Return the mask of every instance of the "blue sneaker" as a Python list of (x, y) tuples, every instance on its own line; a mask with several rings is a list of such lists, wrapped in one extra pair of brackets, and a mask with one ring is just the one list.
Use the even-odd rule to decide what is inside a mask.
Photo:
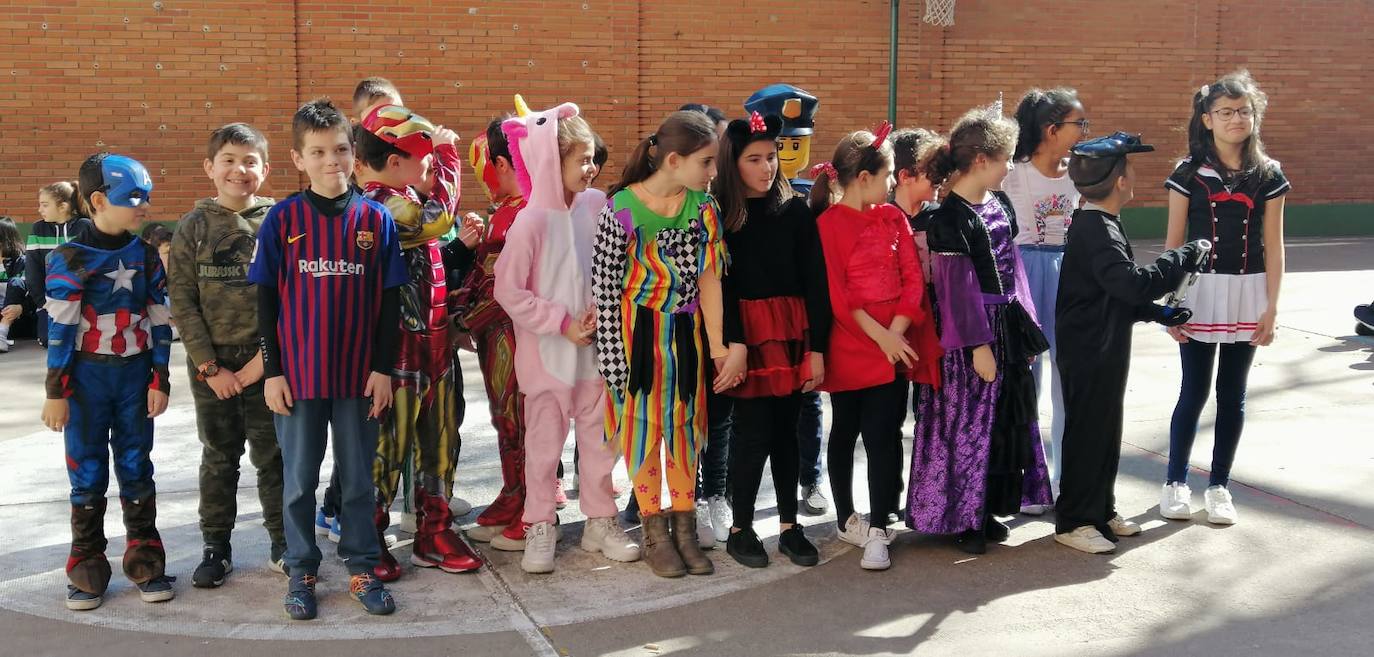
[(292, 620), (309, 620), (317, 617), (317, 602), (315, 594), (315, 586), (317, 579), (315, 575), (292, 575), (290, 578), (289, 589), (283, 601), (285, 611)]
[(368, 613), (374, 615), (389, 615), (395, 611), (395, 603), (390, 593), (383, 584), (369, 573), (364, 573), (351, 576), (350, 589), (351, 595), (360, 602)]
[(140, 596), (143, 601), (151, 603), (170, 601), (175, 597), (175, 591), (172, 584), (177, 578), (170, 576), (162, 575), (137, 585), (140, 592)]
[(92, 610), (101, 606), (103, 599), (102, 595), (86, 592), (81, 590), (72, 585), (68, 585), (67, 590), (66, 605), (69, 610), (80, 611)]
[(330, 541), (337, 543), (341, 541), (341, 531), (339, 519), (335, 517), (331, 519), (331, 523), (327, 533)]
[(317, 511), (314, 528), (316, 536), (325, 536), (329, 534), (332, 526), (335, 524), (336, 520), (334, 517), (325, 515), (323, 507)]

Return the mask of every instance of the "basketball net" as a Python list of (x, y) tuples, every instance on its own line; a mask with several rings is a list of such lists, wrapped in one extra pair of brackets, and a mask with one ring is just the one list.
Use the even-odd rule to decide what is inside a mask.
[(952, 26), (954, 23), (954, 12), (956, 0), (925, 0), (925, 12), (923, 21), (929, 24), (944, 27)]

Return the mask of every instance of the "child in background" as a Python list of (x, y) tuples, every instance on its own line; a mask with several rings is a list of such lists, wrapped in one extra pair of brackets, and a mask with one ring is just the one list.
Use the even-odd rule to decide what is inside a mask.
[(1194, 93), (1189, 128), (1189, 154), (1165, 182), (1169, 191), (1169, 218), (1166, 248), (1177, 248), (1186, 240), (1209, 239), (1214, 248), (1185, 304), (1194, 313), (1189, 323), (1168, 330), (1180, 344), (1182, 378), (1180, 395), (1171, 421), (1168, 478), (1161, 492), (1160, 514), (1167, 519), (1191, 519), (1191, 492), (1187, 485), (1189, 461), (1200, 415), (1212, 388), (1214, 365), (1217, 401), (1214, 449), (1204, 503), (1209, 523), (1227, 525), (1237, 522), (1237, 513), (1227, 483), (1243, 428), (1248, 375), (1257, 347), (1272, 344), (1285, 260), (1283, 235), (1284, 197), (1291, 187), (1278, 162), (1266, 155), (1259, 131), (1269, 98), (1244, 70), (1224, 76)]
[(13, 344), (12, 335), (34, 332), (34, 317), (33, 306), (29, 299), (25, 274), (26, 261), (24, 245), (14, 220), (7, 216), (0, 216), (0, 353), (7, 353)]
[(985, 553), (987, 542), (1005, 541), (1010, 530), (993, 517), (1015, 514), (1023, 504), (1050, 504), (1052, 500), (1035, 411), (1035, 393), (1029, 362), (1049, 347), (1036, 322), (1020, 258), (1013, 241), (1018, 231), (1014, 211), (1007, 196), (995, 191), (1011, 168), (1010, 160), (1016, 143), (1017, 125), (994, 108), (978, 108), (962, 116), (932, 164), (937, 180), (954, 176), (927, 232), (944, 357), (940, 361), (942, 387), (920, 386), (907, 505), (907, 526), (925, 533), (957, 535), (957, 546), (972, 554)]
[(897, 206), (906, 215), (915, 239), (926, 283), (930, 284), (930, 260), (926, 237), (930, 215), (927, 211), (933, 209), (942, 180), (933, 179), (930, 170), (930, 165), (934, 155), (945, 143), (942, 137), (928, 130), (918, 128), (897, 130), (891, 136), (894, 149), (894, 186), (891, 203)]
[[(722, 371), (727, 351), (722, 340), (722, 301), (720, 283), (727, 257), (720, 230), (718, 209), (706, 190), (716, 171), (717, 136), (710, 119), (700, 112), (677, 111), (636, 147), (600, 218), (593, 265), (593, 282), (597, 315), (596, 338), (599, 366), (608, 386), (605, 437), (623, 451), (643, 521), (643, 557), (655, 574), (664, 577), (714, 573), (714, 565), (700, 550), (696, 514), (697, 459), (707, 436), (706, 401), (708, 358), (716, 363), (717, 372), (712, 386), (717, 392), (738, 383), (743, 371)], [(661, 489), (665, 473), (669, 483), (671, 511), (664, 510)]]
[(77, 183), (67, 181), (59, 181), (42, 187), (38, 196), (39, 221), (33, 224), (26, 242), (26, 261), (25, 278), (31, 301), (37, 309), (37, 330), (39, 345), (46, 347), (49, 324), (47, 312), (45, 308), (46, 298), (47, 257), (56, 247), (73, 239), (91, 227), (91, 220), (81, 216), (77, 194)]
[(88, 158), (79, 169), (79, 195), (92, 214), (91, 226), (48, 254), (47, 309), (50, 318), (47, 384), (41, 421), (53, 431), (63, 431), (71, 492), (72, 547), (66, 568), (69, 580), (66, 602), (70, 610), (91, 610), (100, 606), (112, 572), (105, 555), (104, 519), (111, 453), (119, 485), (126, 535), (123, 566), (126, 576), (137, 585), (144, 602), (160, 602), (174, 599), (173, 578), (165, 574), (166, 556), (156, 524), (156, 494), (151, 459), (153, 419), (166, 410), (169, 390), (170, 314), (166, 301), (166, 278), (156, 251), (133, 233), (147, 217), (153, 182), (143, 165), (129, 157), (102, 153)]
[[(172, 230), (160, 224), (150, 223), (144, 227), (140, 235), (143, 240), (156, 249), (163, 267), (164, 271), (170, 271), (169, 264), (169, 256), (173, 234)], [(172, 339), (177, 342), (180, 338), (175, 318), (174, 316), (171, 321)], [(171, 305), (170, 295), (168, 301)]]
[(259, 130), (243, 123), (231, 123), (211, 132), (203, 169), (216, 188), (216, 196), (200, 200), (180, 221), (170, 244), (169, 291), (175, 316), (185, 330), (184, 341), (202, 451), (199, 478), (199, 511), (203, 548), (202, 561), (192, 574), (194, 587), (218, 588), (233, 569), (231, 534), (237, 520), (237, 496), (241, 459), (246, 447), (256, 471), (258, 496), (270, 542), (269, 567), (283, 574), (286, 545), (282, 516), (282, 462), (272, 415), (264, 396), (262, 355), (258, 337), (257, 292), (247, 277), (259, 227), (274, 201), (256, 195), (270, 171), (267, 140)]
[[(920, 265), (906, 214), (887, 202), (892, 187), (893, 147), (887, 140), (892, 127), (885, 122), (874, 132), (856, 131), (841, 139), (830, 162), (812, 167), (816, 175), (810, 198), (822, 246), (834, 319), (826, 352), (825, 379), (819, 388), (831, 393), (833, 414), (827, 460), (841, 539), (864, 549), (861, 568), (885, 571), (891, 564), (888, 548), (896, 533), (888, 527), (900, 496), (901, 429), (905, 414), (908, 380), (938, 388), (940, 352)], [(861, 435), (867, 457), (867, 478), (871, 513), (867, 522), (854, 509), (852, 486), (854, 447)]]
[[(1073, 211), (1079, 206), (1079, 194), (1068, 174), (1067, 157), (1072, 146), (1087, 137), (1089, 122), (1074, 89), (1056, 88), (1046, 91), (1031, 89), (1023, 96), (1016, 110), (1019, 133), (1011, 170), (1001, 187), (1011, 201), (1018, 223), (1017, 243), (1024, 265), (1031, 296), (1026, 302), (1032, 305), (1050, 346), (1048, 358), (1037, 358), (1032, 368), (1038, 400), (1044, 396), (1043, 375), (1047, 361), (1050, 374), (1049, 391), (1052, 402), (1051, 437), (1049, 454), (1052, 488), (1058, 484), (1061, 467), (1059, 454), (1064, 430), (1064, 400), (1058, 371), (1055, 332), (1055, 303), (1065, 242)], [(1032, 515), (1042, 515), (1048, 507), (1029, 504), (1022, 512)]]

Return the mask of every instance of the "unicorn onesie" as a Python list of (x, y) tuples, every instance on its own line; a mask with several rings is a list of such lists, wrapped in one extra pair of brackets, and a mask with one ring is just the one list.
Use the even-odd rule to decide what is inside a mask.
[(579, 193), (567, 205), (558, 141), (558, 121), (579, 115), (577, 105), (568, 102), (549, 110), (506, 120), (501, 126), (509, 144), (517, 179), (527, 203), (508, 231), (505, 245), (495, 265), (494, 297), (513, 321), (516, 343), (515, 372), (525, 398), (526, 492), (524, 523), (555, 522), (554, 481), (570, 420), (574, 425), (579, 453), (580, 505), (587, 518), (605, 518), (617, 514), (610, 478), (617, 455), (604, 444), (603, 431), (605, 389), (592, 346), (578, 346), (562, 335), (569, 326), (583, 321), (593, 304), (591, 266), (598, 216), (606, 201), (605, 193), (591, 188)]

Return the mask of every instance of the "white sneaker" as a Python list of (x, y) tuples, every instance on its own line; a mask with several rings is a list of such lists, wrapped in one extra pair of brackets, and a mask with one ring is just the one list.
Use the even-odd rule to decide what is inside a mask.
[(629, 537), (619, 525), (614, 517), (588, 518), (584, 526), (581, 544), (582, 549), (592, 553), (599, 552), (609, 559), (620, 562), (633, 562), (639, 560), (641, 555), (640, 546)]
[(859, 547), (865, 547), (868, 541), (868, 536), (870, 527), (869, 522), (857, 513), (853, 513), (838, 532), (838, 538), (843, 541)]
[(1236, 509), (1234, 505), (1232, 496), (1225, 486), (1215, 485), (1207, 488), (1204, 494), (1205, 506), (1207, 513), (1207, 519), (1209, 523), (1221, 525), (1231, 525), (1236, 523), (1238, 518)]
[(809, 515), (823, 515), (828, 509), (829, 503), (819, 483), (815, 485), (805, 486), (803, 490), (802, 503), (802, 510)]
[(1134, 536), (1142, 533), (1142, 528), (1138, 523), (1126, 519), (1118, 514), (1108, 521), (1108, 527), (1116, 536)]
[(1055, 541), (1071, 548), (1092, 554), (1101, 554), (1110, 553), (1115, 550), (1115, 545), (1107, 539), (1095, 528), (1091, 526), (1082, 526), (1068, 533), (1056, 533), (1054, 537)]
[(472, 508), (471, 502), (455, 496), (449, 499), (449, 507), (451, 512), (455, 518), (464, 516), (471, 512)]
[(888, 528), (880, 528), (870, 527), (867, 533), (863, 556), (860, 562), (862, 568), (868, 570), (887, 570), (891, 565), (888, 546), (895, 537), (895, 530)]
[(1034, 516), (1042, 516), (1050, 509), (1049, 505), (1036, 504), (1022, 505), (1019, 510), (1019, 514)]
[(501, 534), (505, 527), (500, 525), (477, 525), (464, 531), (464, 533), (469, 540), (486, 543), (491, 541), (496, 536)]
[(714, 533), (714, 538), (717, 543), (728, 541), (730, 530), (733, 524), (733, 512), (726, 498), (722, 495), (712, 497), (707, 499), (707, 504), (709, 508), (711, 527)]
[(411, 512), (402, 512), (399, 527), (399, 531), (411, 534), (415, 534), (417, 529), (417, 518), (415, 513)]
[(0, 339), (0, 353), (5, 353), (10, 351), (11, 343), (6, 339)]
[(521, 567), (524, 572), (533, 574), (553, 572), (557, 538), (552, 523), (546, 522), (532, 524), (526, 531), (524, 550), (521, 560)]
[(698, 502), (695, 509), (697, 521), (697, 537), (700, 548), (704, 550), (714, 549), (716, 545), (716, 533), (713, 528), (711, 510), (707, 504)]
[(1191, 491), (1186, 484), (1179, 482), (1165, 484), (1162, 488), (1160, 506), (1160, 515), (1166, 519), (1181, 520), (1191, 520), (1192, 510), (1190, 505)]

